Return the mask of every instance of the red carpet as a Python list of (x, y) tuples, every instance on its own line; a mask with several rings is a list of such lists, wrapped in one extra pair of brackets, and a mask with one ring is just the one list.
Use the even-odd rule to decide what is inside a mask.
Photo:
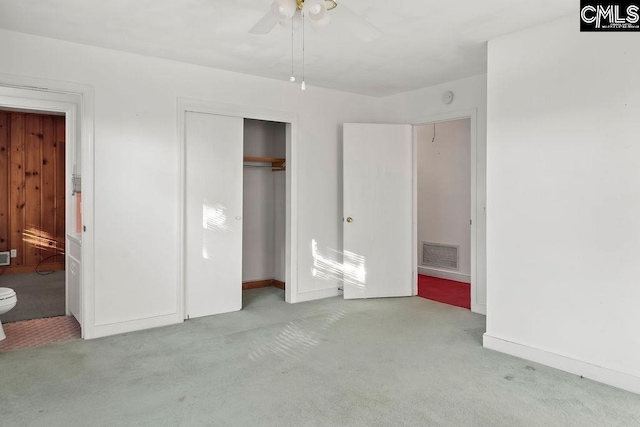
[(470, 293), (470, 284), (422, 275), (418, 275), (418, 296), (431, 300), (447, 304), (469, 309), (471, 308)]

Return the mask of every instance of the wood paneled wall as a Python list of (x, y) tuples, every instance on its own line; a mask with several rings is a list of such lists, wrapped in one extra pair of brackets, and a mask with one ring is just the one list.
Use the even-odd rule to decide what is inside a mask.
[[(0, 267), (0, 273), (21, 272), (33, 271), (38, 263), (50, 256), (64, 251), (65, 231), (65, 118), (60, 116), (0, 111), (0, 251), (7, 251), (17, 248), (17, 258), (12, 258), (10, 267)], [(63, 265), (63, 257), (59, 256), (50, 259), (45, 263)]]

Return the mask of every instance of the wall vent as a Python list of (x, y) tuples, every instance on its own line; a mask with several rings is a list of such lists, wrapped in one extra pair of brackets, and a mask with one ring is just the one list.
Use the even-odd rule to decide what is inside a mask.
[(0, 252), (0, 266), (9, 266), (10, 264), (10, 252), (8, 251), (6, 252)]
[(459, 246), (423, 242), (422, 265), (424, 266), (449, 270), (459, 270)]

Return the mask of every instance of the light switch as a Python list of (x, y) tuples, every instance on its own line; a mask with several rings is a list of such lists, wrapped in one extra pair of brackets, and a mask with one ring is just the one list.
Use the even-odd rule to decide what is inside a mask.
[(17, 250), (15, 249), (11, 249), (10, 252), (10, 257), (12, 258), (16, 258), (17, 256)]

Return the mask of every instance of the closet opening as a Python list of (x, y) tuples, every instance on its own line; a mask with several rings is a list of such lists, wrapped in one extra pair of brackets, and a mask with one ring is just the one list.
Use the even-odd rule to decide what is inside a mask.
[(286, 244), (286, 155), (287, 123), (250, 119), (245, 118), (243, 125), (243, 193), (242, 274), (243, 308), (257, 299), (272, 298), (285, 300), (286, 255), (287, 251)]
[(179, 129), (181, 152), (180, 169), (183, 182), (180, 213), (181, 248), (178, 260), (181, 280), (178, 289), (178, 314), (184, 320), (237, 311), (263, 301), (297, 303), (296, 282), (297, 249), (296, 168), (297, 119), (294, 115), (249, 109), (244, 110), (214, 103), (180, 99), (179, 104)]

